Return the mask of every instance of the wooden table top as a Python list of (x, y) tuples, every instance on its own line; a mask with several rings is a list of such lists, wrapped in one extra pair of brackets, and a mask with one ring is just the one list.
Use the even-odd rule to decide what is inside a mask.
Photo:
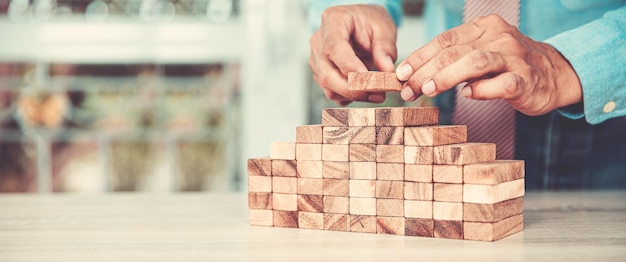
[(77, 195), (69, 194), (37, 195), (0, 195), (0, 261), (259, 261), (438, 261), (457, 260), (480, 261), (626, 261), (626, 191), (612, 192), (565, 192), (527, 193), (525, 200), (524, 231), (496, 242), (486, 242), (297, 229), (261, 227), (252, 227), (247, 224), (247, 197), (243, 194), (172, 194), (168, 195), (132, 194)]

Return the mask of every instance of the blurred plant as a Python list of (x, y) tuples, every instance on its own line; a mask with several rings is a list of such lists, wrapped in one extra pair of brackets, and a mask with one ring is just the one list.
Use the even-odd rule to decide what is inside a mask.
[(186, 142), (180, 143), (179, 150), (179, 189), (182, 191), (202, 191), (208, 189), (216, 176), (222, 175), (224, 168), (224, 152), (223, 143), (219, 141), (196, 141), (192, 142)]
[(155, 158), (155, 154), (153, 146), (149, 141), (117, 141), (112, 144), (111, 153), (111, 189), (114, 191), (136, 191), (141, 189), (154, 164)]

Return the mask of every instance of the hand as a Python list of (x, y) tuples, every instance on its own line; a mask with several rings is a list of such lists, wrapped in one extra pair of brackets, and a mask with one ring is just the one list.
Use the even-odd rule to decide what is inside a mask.
[(504, 99), (517, 110), (528, 115), (541, 115), (558, 108), (582, 101), (582, 91), (580, 82), (574, 70), (567, 60), (550, 45), (532, 40), (519, 32), (515, 27), (508, 24), (500, 17), (495, 14), (473, 20), (443, 33), (421, 48), (415, 51), (399, 65), (396, 71), (399, 80), (408, 80), (401, 92), (402, 99), (412, 101), (422, 94), (432, 97), (452, 88), (463, 82), (469, 82), (462, 90), (462, 96), (473, 99)]
[(356, 92), (348, 90), (347, 81), (347, 72), (358, 71), (367, 71), (376, 70), (390, 72), (394, 71), (394, 62), (397, 57), (396, 42), (396, 27), (386, 9), (380, 6), (370, 5), (353, 5), (349, 6), (337, 6), (328, 8), (324, 11), (320, 28), (310, 39), (311, 52), (309, 62), (315, 80), (321, 87), (327, 97), (340, 105), (344, 106), (353, 101), (365, 101), (380, 103), (385, 100), (385, 93)]

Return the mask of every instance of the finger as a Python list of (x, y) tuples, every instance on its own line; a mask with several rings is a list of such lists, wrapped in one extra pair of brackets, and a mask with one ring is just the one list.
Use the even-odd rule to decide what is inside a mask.
[(349, 90), (347, 80), (338, 70), (337, 68), (333, 66), (329, 60), (322, 59), (317, 61), (319, 67), (326, 68), (317, 72), (323, 72), (323, 74), (318, 74), (316, 81), (320, 84), (321, 87), (329, 90), (333, 92), (325, 93), (329, 99), (336, 101), (361, 101), (377, 103), (384, 102), (385, 98), (384, 93), (377, 93), (365, 92)]
[(507, 72), (506, 73), (500, 74), (492, 78), (490, 78), (479, 80), (465, 86), (462, 90), (462, 95), (467, 98), (479, 100), (500, 99), (513, 100), (519, 97), (525, 85), (524, 79), (515, 73)]
[(373, 60), (374, 64), (378, 70), (385, 72), (393, 72), (395, 68), (394, 63), (397, 57), (396, 36), (396, 31), (394, 27), (393, 30), (382, 30), (375, 32), (373, 44), (372, 49)]
[(323, 37), (323, 54), (340, 70), (343, 75), (347, 76), (348, 72), (356, 71), (357, 72), (368, 71), (368, 69), (358, 57), (355, 52), (354, 48), (350, 42), (351, 31), (354, 30), (353, 26), (346, 26), (345, 22), (341, 21), (334, 22), (330, 22), (324, 26), (325, 29)]

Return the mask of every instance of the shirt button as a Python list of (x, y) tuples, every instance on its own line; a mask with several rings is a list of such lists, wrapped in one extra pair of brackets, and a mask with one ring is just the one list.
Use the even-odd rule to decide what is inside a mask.
[(616, 105), (617, 104), (613, 101), (611, 101), (607, 102), (604, 106), (603, 110), (605, 113), (609, 113), (613, 111), (615, 109)]

